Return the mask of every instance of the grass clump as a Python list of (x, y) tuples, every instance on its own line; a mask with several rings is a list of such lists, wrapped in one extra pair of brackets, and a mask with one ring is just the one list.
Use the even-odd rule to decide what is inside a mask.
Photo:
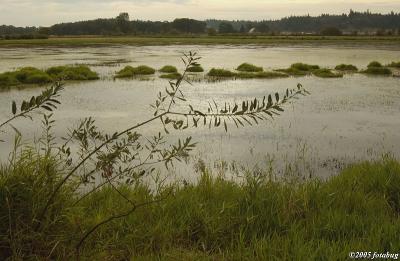
[(179, 79), (182, 75), (180, 73), (176, 72), (177, 73), (172, 73), (164, 74), (160, 75), (160, 78), (167, 79)]
[(386, 66), (396, 68), (400, 68), (400, 62), (393, 62), (389, 64)]
[(116, 78), (126, 78), (133, 77), (139, 75), (150, 75), (155, 74), (155, 69), (145, 65), (141, 65), (137, 67), (127, 66), (118, 72), (117, 71)]
[(373, 75), (379, 75), (388, 76), (392, 75), (392, 71), (388, 68), (384, 67), (371, 67), (364, 70), (361, 72), (366, 74)]
[(195, 73), (200, 72), (204, 72), (204, 70), (202, 66), (200, 65), (196, 65), (189, 67), (187, 70), (187, 72), (191, 72)]
[(311, 65), (303, 63), (294, 63), (296, 64), (292, 64), (290, 68), (295, 69), (301, 71), (308, 72), (318, 69), (320, 69), (321, 68), (317, 65)]
[(256, 66), (252, 64), (246, 63), (244, 63), (240, 65), (236, 68), (237, 71), (244, 72), (262, 72), (264, 68)]
[(6, 89), (10, 87), (15, 86), (27, 84), (35, 84), (40, 85), (50, 83), (53, 79), (45, 72), (39, 69), (32, 67), (24, 67), (15, 71), (9, 72), (5, 72), (0, 74), (0, 89)]
[(216, 77), (235, 77), (236, 75), (237, 74), (233, 72), (225, 69), (220, 69), (212, 68), (208, 73), (207, 75), (209, 76)]
[(274, 71), (283, 73), (293, 76), (305, 76), (309, 74), (310, 73), (306, 71), (302, 71), (295, 68), (290, 68), (292, 67), (285, 69), (278, 69)]
[(289, 68), (285, 69), (279, 69), (274, 71), (285, 73), (289, 75), (296, 76), (304, 76), (308, 75), (314, 70), (320, 69), (321, 68), (317, 65), (311, 65), (303, 63), (293, 63)]
[(51, 67), (46, 70), (46, 73), (49, 75), (54, 79), (59, 79), (75, 81), (95, 80), (99, 79), (99, 77), (97, 73), (91, 70), (88, 66), (84, 65), (79, 65), (75, 66), (59, 66)]
[(351, 64), (340, 64), (335, 67), (335, 70), (339, 71), (356, 72), (358, 71), (358, 68), (355, 66)]
[(368, 68), (378, 68), (383, 67), (381, 63), (376, 61), (372, 61), (374, 62), (370, 62), (367, 67)]
[(177, 73), (178, 71), (176, 67), (171, 65), (167, 65), (163, 67), (162, 67), (159, 71), (163, 73)]
[(312, 74), (313, 73), (316, 76), (322, 78), (339, 78), (343, 77), (343, 74), (341, 73), (335, 73), (331, 70), (329, 69), (323, 68), (321, 69), (313, 70)]
[(284, 73), (278, 72), (269, 72), (263, 71), (261, 72), (253, 73), (245, 72), (241, 72), (236, 74), (237, 79), (238, 78), (245, 79), (252, 79), (256, 78), (263, 79), (284, 78), (289, 76), (289, 75)]

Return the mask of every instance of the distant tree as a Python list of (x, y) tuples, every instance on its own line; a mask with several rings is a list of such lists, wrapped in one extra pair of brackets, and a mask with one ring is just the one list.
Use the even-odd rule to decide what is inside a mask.
[(217, 33), (216, 29), (212, 28), (207, 28), (207, 34), (210, 36), (215, 36)]
[(271, 30), (270, 29), (268, 25), (267, 22), (263, 22), (265, 21), (258, 23), (257, 23), (255, 27), (257, 32), (263, 33), (267, 33)]
[(116, 17), (116, 22), (120, 31), (123, 33), (128, 33), (130, 28), (130, 24), (129, 19), (130, 21), (129, 14), (125, 12), (121, 13)]
[(234, 33), (236, 32), (235, 29), (234, 29), (232, 24), (228, 22), (221, 22), (219, 26), (219, 33)]
[(38, 34), (43, 35), (49, 35), (50, 33), (50, 28), (48, 27), (39, 27), (38, 32)]
[(192, 19), (185, 18), (181, 18), (179, 19), (175, 19), (172, 23), (172, 27), (178, 31), (182, 33), (204, 33), (206, 28), (206, 23), (204, 22)]
[(242, 34), (247, 32), (245, 27), (242, 23), (239, 31), (241, 34), (242, 32)]
[(328, 28), (324, 28), (321, 32), (321, 35), (328, 36), (338, 36), (342, 35), (342, 31), (335, 27), (326, 27)]

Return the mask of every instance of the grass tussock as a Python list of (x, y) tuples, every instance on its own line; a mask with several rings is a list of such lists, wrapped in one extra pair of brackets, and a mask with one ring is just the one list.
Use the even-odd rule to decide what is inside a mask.
[(362, 73), (372, 75), (377, 75), (388, 76), (392, 75), (392, 71), (388, 68), (384, 67), (370, 67), (365, 70), (362, 71)]
[(321, 78), (342, 78), (343, 76), (343, 74), (341, 73), (336, 73), (329, 69), (324, 68), (322, 69), (313, 70), (313, 75), (314, 75)]
[(75, 81), (95, 80), (99, 79), (99, 77), (97, 73), (91, 70), (88, 66), (83, 65), (79, 65), (77, 66), (62, 66), (50, 67), (50, 68), (46, 70), (46, 73), (52, 77), (54, 79), (70, 80)]
[[(139, 208), (126, 218), (114, 220), (95, 231), (86, 242), (81, 253), (82, 260), (152, 260), (175, 260), (180, 258), (187, 260), (345, 260), (350, 252), (356, 249), (373, 249), (392, 252), (399, 249), (400, 215), (400, 164), (394, 160), (387, 159), (377, 162), (365, 162), (348, 168), (338, 175), (326, 181), (313, 180), (303, 181), (272, 181), (268, 174), (247, 172), (240, 183), (213, 176), (205, 171), (196, 184), (173, 184), (160, 190), (161, 195), (168, 196), (162, 201)], [(74, 206), (79, 195), (68, 187), (59, 194), (43, 222), (41, 232), (33, 232), (34, 221), (52, 189), (64, 174), (57, 166), (57, 161), (49, 157), (39, 157), (29, 152), (14, 164), (0, 168), (0, 250), (0, 259), (32, 259), (73, 260), (75, 245), (83, 234), (99, 222), (117, 213), (124, 213), (132, 206), (110, 187), (105, 187)], [(155, 197), (150, 188), (142, 183), (131, 187), (120, 186), (119, 190), (124, 196), (137, 203), (151, 201)]]
[(49, 83), (54, 80), (46, 73), (36, 68), (32, 67), (24, 67), (15, 71), (9, 72), (0, 73), (0, 89), (6, 89), (15, 86), (29, 84), (34, 84), (41, 85)]
[(208, 73), (207, 75), (213, 77), (235, 77), (236, 75), (237, 74), (233, 72), (225, 69), (222, 69), (212, 68)]
[(281, 78), (285, 78), (289, 76), (289, 75), (284, 73), (278, 72), (271, 72), (263, 71), (261, 72), (253, 73), (245, 72), (241, 72), (236, 74), (236, 77), (240, 79), (268, 79)]
[(389, 64), (386, 66), (396, 68), (400, 68), (400, 62), (393, 62)]
[(204, 72), (204, 68), (200, 65), (193, 65), (195, 66), (190, 66), (187, 70), (187, 72), (197, 73), (202, 72)]
[(159, 71), (163, 73), (177, 73), (178, 71), (176, 67), (171, 65), (165, 65), (167, 66), (163, 66)]
[(160, 75), (159, 77), (165, 79), (178, 79), (183, 76), (181, 74), (176, 72), (177, 73), (169, 73)]
[(300, 71), (310, 72), (317, 69), (319, 69), (321, 68), (317, 65), (313, 65), (302, 63), (296, 63), (292, 64), (290, 68), (296, 69)]
[(155, 74), (155, 69), (145, 65), (141, 65), (136, 67), (128, 66), (124, 67), (122, 70), (118, 71), (115, 77), (118, 78), (126, 78), (133, 77), (139, 75), (151, 75)]
[(381, 63), (376, 61), (373, 61), (369, 63), (367, 67), (368, 68), (378, 68), (383, 67)]
[(263, 70), (263, 68), (261, 67), (259, 67), (249, 63), (244, 63), (240, 65), (236, 68), (237, 71), (244, 72), (262, 72)]
[(58, 80), (76, 80), (80, 81), (89, 80), (94, 80), (99, 79), (98, 74), (90, 69), (89, 67), (82, 65), (77, 66), (61, 66), (51, 67), (44, 71), (33, 67), (24, 67), (11, 72), (0, 73), (0, 89), (7, 89), (14, 86), (23, 85), (43, 85)]
[(351, 64), (340, 64), (335, 67), (335, 70), (345, 72), (357, 72), (358, 70), (359, 69), (355, 66)]

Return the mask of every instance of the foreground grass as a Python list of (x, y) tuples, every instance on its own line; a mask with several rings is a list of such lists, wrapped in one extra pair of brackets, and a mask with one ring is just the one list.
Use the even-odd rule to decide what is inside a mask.
[(120, 44), (131, 45), (176, 45), (199, 44), (203, 45), (224, 44), (234, 44), (238, 45), (257, 44), (263, 45), (276, 44), (312, 44), (314, 43), (319, 45), (324, 44), (341, 44), (362, 45), (379, 44), (398, 45), (400, 42), (400, 37), (396, 36), (388, 37), (362, 36), (228, 36), (202, 36), (157, 36), (151, 37), (147, 36), (127, 37), (103, 37), (97, 36), (89, 37), (85, 36), (79, 37), (52, 37), (48, 39), (18, 40), (0, 40), (0, 47), (15, 47), (38, 46), (69, 46), (67, 47), (81, 46), (116, 45)]
[[(275, 181), (268, 179), (268, 175), (247, 173), (243, 181), (237, 182), (203, 173), (196, 184), (186, 185), (175, 184), (161, 188), (160, 193), (165, 199), (138, 209), (126, 218), (117, 219), (103, 226), (90, 236), (81, 253), (82, 260), (345, 260), (350, 251), (369, 250), (381, 252), (396, 251), (400, 248), (398, 237), (400, 230), (400, 163), (389, 159), (377, 162), (365, 162), (353, 166), (327, 181), (312, 180), (306, 181), (291, 180)], [(47, 215), (40, 232), (33, 232), (33, 221), (44, 204), (46, 198), (62, 175), (57, 168), (57, 160), (26, 153), (20, 160), (11, 166), (3, 166), (0, 171), (0, 231), (0, 259), (47, 259), (70, 260), (74, 257), (75, 245), (85, 232), (99, 222), (115, 214), (128, 211), (131, 207), (114, 189), (107, 187), (74, 205), (79, 195), (68, 187), (64, 188)], [(138, 185), (131, 187), (119, 187), (121, 193), (138, 203), (154, 200), (154, 196), (146, 185)]]

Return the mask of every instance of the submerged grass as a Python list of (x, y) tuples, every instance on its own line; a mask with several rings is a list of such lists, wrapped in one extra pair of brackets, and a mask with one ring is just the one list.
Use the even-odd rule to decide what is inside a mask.
[(314, 75), (321, 78), (342, 78), (343, 76), (343, 74), (341, 73), (336, 73), (329, 69), (323, 68), (321, 69), (317, 69), (312, 71), (313, 75)]
[(180, 73), (176, 72), (174, 73), (169, 73), (160, 75), (159, 77), (165, 79), (179, 79), (182, 75)]
[[(214, 177), (205, 170), (196, 184), (173, 184), (160, 190), (161, 195), (167, 195), (172, 189), (172, 193), (162, 201), (137, 210), (126, 218), (115, 220), (101, 227), (91, 235), (81, 253), (81, 258), (85, 260), (277, 260), (345, 260), (351, 250), (366, 249), (383, 252), (397, 251), (400, 247), (398, 236), (400, 232), (400, 164), (390, 158), (375, 162), (367, 162), (354, 165), (326, 181), (316, 180), (301, 181), (297, 180), (277, 181), (271, 180), (267, 174), (247, 172), (242, 180), (236, 182), (219, 177)], [(72, 260), (75, 251), (74, 246), (83, 233), (99, 222), (117, 213), (128, 211), (131, 207), (112, 187), (105, 187), (74, 206), (73, 204), (79, 194), (68, 187), (58, 196), (45, 219), (41, 233), (32, 231), (32, 222), (42, 207), (49, 193), (64, 173), (57, 169), (57, 160), (49, 157), (38, 157), (30, 152), (14, 164), (0, 167), (0, 234), (0, 259), (39, 259)], [(125, 196), (138, 203), (155, 199), (152, 190), (144, 184), (138, 184), (132, 187), (120, 186), (120, 190)]]
[(263, 70), (263, 68), (261, 67), (259, 67), (249, 63), (243, 63), (237, 67), (236, 70), (240, 72), (262, 72)]
[(117, 72), (115, 77), (118, 78), (126, 78), (133, 77), (139, 75), (150, 75), (155, 74), (155, 69), (145, 65), (141, 65), (137, 67), (127, 66), (125, 67), (121, 70)]

